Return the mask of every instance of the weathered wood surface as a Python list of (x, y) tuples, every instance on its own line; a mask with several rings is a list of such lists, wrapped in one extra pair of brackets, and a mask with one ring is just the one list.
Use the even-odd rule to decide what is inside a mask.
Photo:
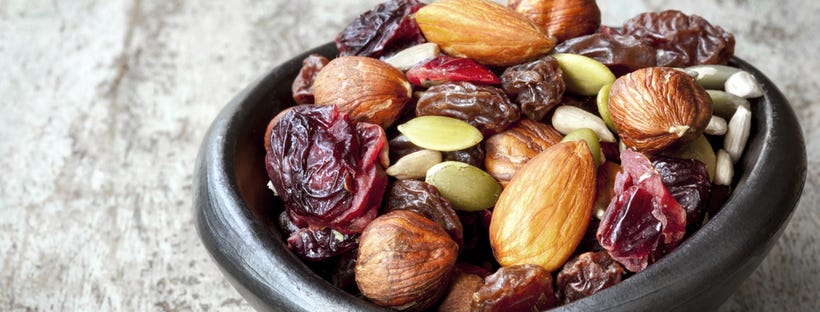
[[(0, 221), (0, 310), (108, 311), (249, 310), (249, 306), (224, 279), (199, 242), (192, 220), (192, 170), (198, 146), (211, 120), (234, 94), (265, 71), (303, 50), (328, 41), (358, 13), (380, 1), (292, 1), (78, 0), (72, 1), (0, 0)], [(647, 0), (643, 1), (599, 1), (605, 24), (615, 25), (642, 11), (675, 8), (702, 16), (734, 33), (738, 41), (736, 54), (768, 74), (791, 101), (800, 118), (808, 145), (809, 173), (802, 201), (783, 235), (766, 260), (723, 307), (722, 311), (816, 311), (820, 306), (820, 257), (819, 164), (820, 106), (814, 105), (820, 97), (817, 28), (820, 2), (809, 0), (764, 1), (760, 0), (675, 1)]]

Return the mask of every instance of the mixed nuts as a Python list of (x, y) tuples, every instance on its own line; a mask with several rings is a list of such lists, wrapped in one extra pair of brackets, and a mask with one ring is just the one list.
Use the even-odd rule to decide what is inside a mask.
[(265, 134), (266, 165), (271, 187), (284, 205), (279, 221), (290, 249), (329, 282), (381, 306), (408, 311), (539, 311), (590, 296), (644, 269), (673, 250), (718, 211), (732, 189), (735, 163), (741, 158), (752, 127), (752, 99), (762, 96), (762, 89), (751, 74), (726, 64), (734, 53), (734, 36), (696, 16), (674, 11), (642, 13), (617, 29), (600, 25), (600, 12), (594, 0), (510, 0), (507, 7), (487, 0), (440, 0), (427, 4), (414, 0), (389, 0), (362, 14), (336, 37), (339, 55), (331, 60), (315, 54), (307, 58), (292, 85), (295, 104), (272, 119)]

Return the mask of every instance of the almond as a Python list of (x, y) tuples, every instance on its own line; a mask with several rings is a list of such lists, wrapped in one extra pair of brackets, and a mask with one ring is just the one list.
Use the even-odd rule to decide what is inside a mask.
[(593, 208), (596, 187), (595, 170), (591, 153), (585, 141), (572, 141), (559, 143), (548, 148), (532, 159), (517, 173), (501, 194), (494, 209), (489, 231), (491, 244), (495, 258), (503, 266), (531, 263), (539, 265), (551, 272), (560, 267), (572, 253), (580, 242), (587, 228)]
[(384, 62), (374, 58), (355, 56), (345, 56), (334, 59), (324, 66), (315, 79), (313, 87), (316, 104), (325, 105), (336, 105), (340, 112), (347, 113), (352, 120), (372, 123), (387, 128), (398, 118), (405, 105), (412, 95), (412, 87), (401, 71)]
[(486, 0), (440, 0), (421, 8), (416, 14), (415, 19), (427, 40), (438, 44), (441, 50), (450, 56), (471, 58), (482, 64), (497, 66), (506, 66), (521, 63), (545, 54), (552, 50), (556, 41), (526, 17), (502, 5)]

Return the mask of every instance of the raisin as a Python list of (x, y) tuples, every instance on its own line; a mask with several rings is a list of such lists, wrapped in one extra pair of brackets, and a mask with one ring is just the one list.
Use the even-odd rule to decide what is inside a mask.
[(474, 294), (471, 304), (471, 311), (539, 311), (551, 308), (555, 303), (551, 274), (538, 265), (527, 264), (503, 267), (491, 275), (485, 278), (485, 284)]
[(724, 64), (733, 56), (735, 40), (732, 34), (696, 15), (687, 15), (677, 10), (668, 10), (660, 12), (649, 12), (640, 14), (625, 22), (621, 30), (621, 34), (635, 36), (656, 49), (656, 66), (684, 67), (699, 64)]
[(444, 159), (447, 160), (463, 162), (482, 169), (484, 168), (485, 156), (485, 152), (482, 144), (477, 144), (472, 147), (466, 149), (455, 151), (447, 152), (443, 153)]
[(356, 248), (358, 246), (360, 234), (356, 233), (350, 234), (345, 234), (330, 228), (315, 229), (309, 228), (300, 228), (290, 235), (287, 241), (289, 248), (302, 258), (307, 260), (318, 261), (333, 257), (344, 253)]
[(313, 92), (313, 83), (320, 70), (329, 63), (329, 59), (319, 54), (311, 54), (303, 60), (303, 65), (292, 84), (292, 90), (294, 101), (298, 104), (315, 104)]
[(511, 96), (520, 107), (523, 114), (532, 120), (539, 121), (554, 107), (559, 104), (565, 89), (565, 85), (560, 67), (557, 60), (552, 57), (548, 56), (533, 61), (509, 67), (501, 74), (501, 79), (504, 90)]
[(469, 82), (450, 82), (431, 87), (422, 95), (417, 104), (416, 111), (416, 116), (435, 115), (457, 118), (469, 123), (479, 129), (485, 137), (502, 131), (519, 119), (520, 115), (518, 107), (510, 102), (506, 94), (500, 88), (473, 84)]
[(424, 148), (419, 147), (414, 144), (405, 136), (402, 134), (400, 134), (395, 137), (389, 141), (389, 147), (388, 152), (391, 163), (394, 163), (403, 157), (411, 153), (422, 150)]
[(499, 84), (500, 80), (491, 70), (471, 59), (467, 58), (459, 58), (442, 55), (421, 62), (406, 72), (407, 80), (417, 86), (428, 87), (446, 82), (461, 81), (466, 81), (478, 84)]
[(664, 185), (680, 205), (686, 210), (686, 214), (687, 232), (692, 233), (698, 229), (702, 223), (709, 203), (710, 197), (711, 184), (706, 166), (703, 162), (695, 159), (681, 159), (658, 156), (653, 159), (653, 166), (661, 175)]
[(384, 132), (380, 126), (364, 123), (352, 124), (346, 115), (340, 113), (335, 106), (300, 105), (292, 108), (272, 127), (265, 160), (268, 174), (274, 188), (282, 201), (288, 217), (297, 227), (318, 229), (329, 228), (344, 234), (358, 233), (376, 216), (387, 182), (387, 178), (377, 160), (379, 153), (387, 141)]
[(555, 52), (562, 53), (572, 53), (584, 55), (600, 62), (607, 66), (617, 77), (638, 69), (655, 66), (657, 62), (655, 49), (648, 44), (631, 35), (623, 35), (612, 32), (607, 31), (573, 38), (563, 42), (555, 47)]
[(675, 248), (682, 240), (686, 232), (686, 212), (672, 196), (663, 184), (660, 174), (656, 171), (647, 157), (641, 153), (626, 149), (621, 154), (621, 163), (623, 171), (617, 174), (614, 189), (616, 194), (607, 209), (597, 231), (598, 241), (616, 261), (620, 262), (628, 271), (639, 272)]
[(425, 4), (416, 0), (393, 0), (379, 4), (371, 10), (365, 12), (356, 19), (339, 33), (335, 40), (340, 56), (348, 56), (353, 55), (373, 57), (388, 57), (404, 48), (425, 42), (417, 23), (411, 16)]
[(435, 187), (427, 183), (415, 180), (405, 179), (394, 182), (387, 193), (385, 213), (397, 210), (408, 210), (419, 214), (435, 222), (444, 229), (457, 244), (461, 250), (464, 244), (463, 229), (462, 225), (458, 216), (447, 200), (441, 195)]
[(620, 282), (624, 274), (624, 270), (622, 266), (613, 259), (610, 256), (606, 251), (600, 251), (598, 252), (588, 252), (581, 254), (565, 263), (562, 270), (558, 274), (556, 280), (556, 296), (559, 304), (565, 304), (591, 295)]

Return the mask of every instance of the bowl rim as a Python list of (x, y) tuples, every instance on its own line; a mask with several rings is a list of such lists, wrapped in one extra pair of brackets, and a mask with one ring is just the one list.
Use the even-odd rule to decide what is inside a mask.
[[(735, 57), (730, 63), (753, 74), (764, 90), (764, 96), (752, 104), (753, 125), (746, 151), (737, 165), (742, 173), (729, 199), (714, 217), (672, 252), (643, 271), (595, 295), (558, 307), (553, 311), (583, 311), (596, 310), (619, 311), (690, 310), (696, 307), (717, 308), (762, 261), (784, 229), (798, 202), (805, 183), (807, 162), (805, 144), (799, 123), (787, 99), (766, 76), (747, 62)], [(265, 96), (273, 83), (284, 81), (290, 83), (307, 55), (317, 53), (331, 57), (336, 55), (335, 45), (330, 42), (296, 56), (269, 71), (238, 94), (224, 107), (209, 128), (201, 144), (195, 165), (193, 206), (197, 231), (204, 245), (226, 278), (255, 309), (300, 311), (323, 310), (388, 311), (383, 308), (338, 289), (315, 274), (296, 256), (277, 247), (284, 246), (282, 240), (254, 216), (238, 189), (234, 160), (242, 127), (255, 113), (253, 109)], [(719, 256), (701, 260), (711, 265), (691, 266), (689, 259), (716, 252)]]

